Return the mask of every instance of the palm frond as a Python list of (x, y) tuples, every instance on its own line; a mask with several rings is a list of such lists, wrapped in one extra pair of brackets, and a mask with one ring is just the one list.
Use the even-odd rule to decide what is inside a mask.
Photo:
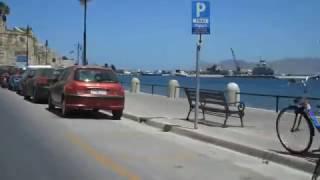
[(9, 6), (5, 4), (5, 3), (1, 1), (0, 4), (0, 14), (3, 15), (9, 15), (10, 14), (10, 10)]
[[(85, 0), (79, 0), (81, 5), (84, 5), (85, 4)], [(88, 3), (93, 0), (86, 0), (87, 4)]]
[(0, 8), (8, 6), (3, 2), (1, 0), (0, 4)]

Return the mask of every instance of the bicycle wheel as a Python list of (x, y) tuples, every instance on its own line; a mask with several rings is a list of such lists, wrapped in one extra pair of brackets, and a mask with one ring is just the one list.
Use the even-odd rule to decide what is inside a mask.
[(278, 115), (276, 125), (277, 135), (283, 147), (290, 152), (294, 154), (301, 154), (307, 152), (312, 144), (313, 138), (313, 134), (314, 130), (312, 125), (310, 121), (304, 112), (298, 112), (298, 108), (293, 106), (289, 106), (291, 107), (284, 108)]

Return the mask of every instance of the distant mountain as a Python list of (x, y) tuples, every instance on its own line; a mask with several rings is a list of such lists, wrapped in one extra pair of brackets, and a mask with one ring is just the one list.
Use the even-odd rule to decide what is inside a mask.
[(287, 58), (271, 62), (269, 62), (271, 68), (272, 67), (274, 69), (275, 73), (297, 74), (313, 74), (320, 73), (320, 58), (307, 57), (305, 58)]
[[(266, 61), (268, 66), (272, 68), (275, 72), (277, 74), (313, 74), (320, 73), (320, 57), (306, 57), (304, 58), (287, 58), (271, 61)], [(213, 65), (214, 64), (216, 64), (224, 69), (230, 70), (228, 69), (234, 70), (236, 69), (234, 61), (229, 59), (230, 60), (225, 60), (215, 63), (201, 62), (200, 65), (201, 68), (204, 69)], [(239, 65), (243, 69), (252, 69), (259, 63), (258, 60), (255, 62), (251, 62), (244, 60), (238, 60)]]

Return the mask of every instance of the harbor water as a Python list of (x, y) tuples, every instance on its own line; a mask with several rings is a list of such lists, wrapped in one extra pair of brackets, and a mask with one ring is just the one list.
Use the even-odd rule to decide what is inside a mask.
[[(228, 83), (233, 82), (238, 84), (242, 93), (251, 93), (268, 95), (289, 96), (306, 96), (311, 97), (320, 98), (320, 80), (312, 80), (308, 81), (308, 92), (304, 95), (304, 87), (302, 83), (293, 83), (289, 81), (284, 79), (258, 78), (249, 78), (225, 77), (221, 78), (209, 77), (201, 77), (201, 89), (218, 90), (225, 90)], [(169, 81), (173, 79), (177, 80), (180, 84), (180, 87), (195, 88), (196, 80), (194, 77), (165, 76), (164, 76), (139, 76), (140, 81), (141, 85), (141, 92), (152, 93), (166, 96), (168, 91), (167, 88)], [(250, 107), (274, 110), (276, 109), (276, 97), (267, 97), (247, 95), (241, 95), (241, 101), (245, 102), (246, 106)], [(131, 82), (132, 76), (126, 75), (120, 75), (119, 78), (125, 88), (129, 91)], [(279, 109), (287, 106), (294, 103), (292, 98), (279, 98)], [(311, 101), (313, 105), (320, 104), (320, 101)], [(183, 89), (180, 89), (180, 93), (182, 97), (185, 97)]]

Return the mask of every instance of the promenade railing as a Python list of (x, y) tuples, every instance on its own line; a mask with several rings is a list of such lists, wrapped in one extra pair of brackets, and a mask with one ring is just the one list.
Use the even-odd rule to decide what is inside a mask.
[[(275, 101), (275, 108), (276, 112), (279, 112), (280, 108), (280, 99), (286, 99), (290, 101), (288, 102), (293, 102), (294, 99), (301, 97), (302, 96), (291, 96), (277, 95), (269, 94), (265, 94), (251, 93), (241, 92), (237, 94), (248, 96), (262, 97), (273, 98)], [(316, 103), (316, 101), (320, 101), (320, 98), (316, 97), (305, 97), (312, 103)], [(291, 103), (284, 105), (286, 106), (290, 104)], [(283, 108), (282, 106), (281, 108)]]
[[(276, 110), (274, 111), (279, 112), (281, 108), (283, 108), (289, 105), (289, 104), (293, 104), (293, 100), (301, 96), (288, 96), (284, 95), (268, 94), (254, 93), (244, 92), (240, 92), (241, 100), (241, 101), (245, 102), (248, 107), (252, 107), (255, 108), (258, 106), (258, 108), (269, 109)], [(140, 84), (141, 90), (139, 91), (146, 93), (148, 93), (154, 95), (154, 94), (166, 96), (168, 95), (168, 85), (154, 84), (146, 84), (142, 83)], [(191, 87), (185, 87), (181, 86), (176, 88), (176, 91), (179, 91), (179, 97), (182, 98), (186, 98), (185, 92), (184, 89), (187, 88), (193, 88)], [(319, 105), (320, 103), (320, 97), (307, 97), (311, 103), (317, 105), (317, 101)], [(121, 82), (125, 88), (126, 90), (130, 90), (131, 83), (127, 82)], [(200, 89), (208, 91), (212, 90), (214, 89)]]

